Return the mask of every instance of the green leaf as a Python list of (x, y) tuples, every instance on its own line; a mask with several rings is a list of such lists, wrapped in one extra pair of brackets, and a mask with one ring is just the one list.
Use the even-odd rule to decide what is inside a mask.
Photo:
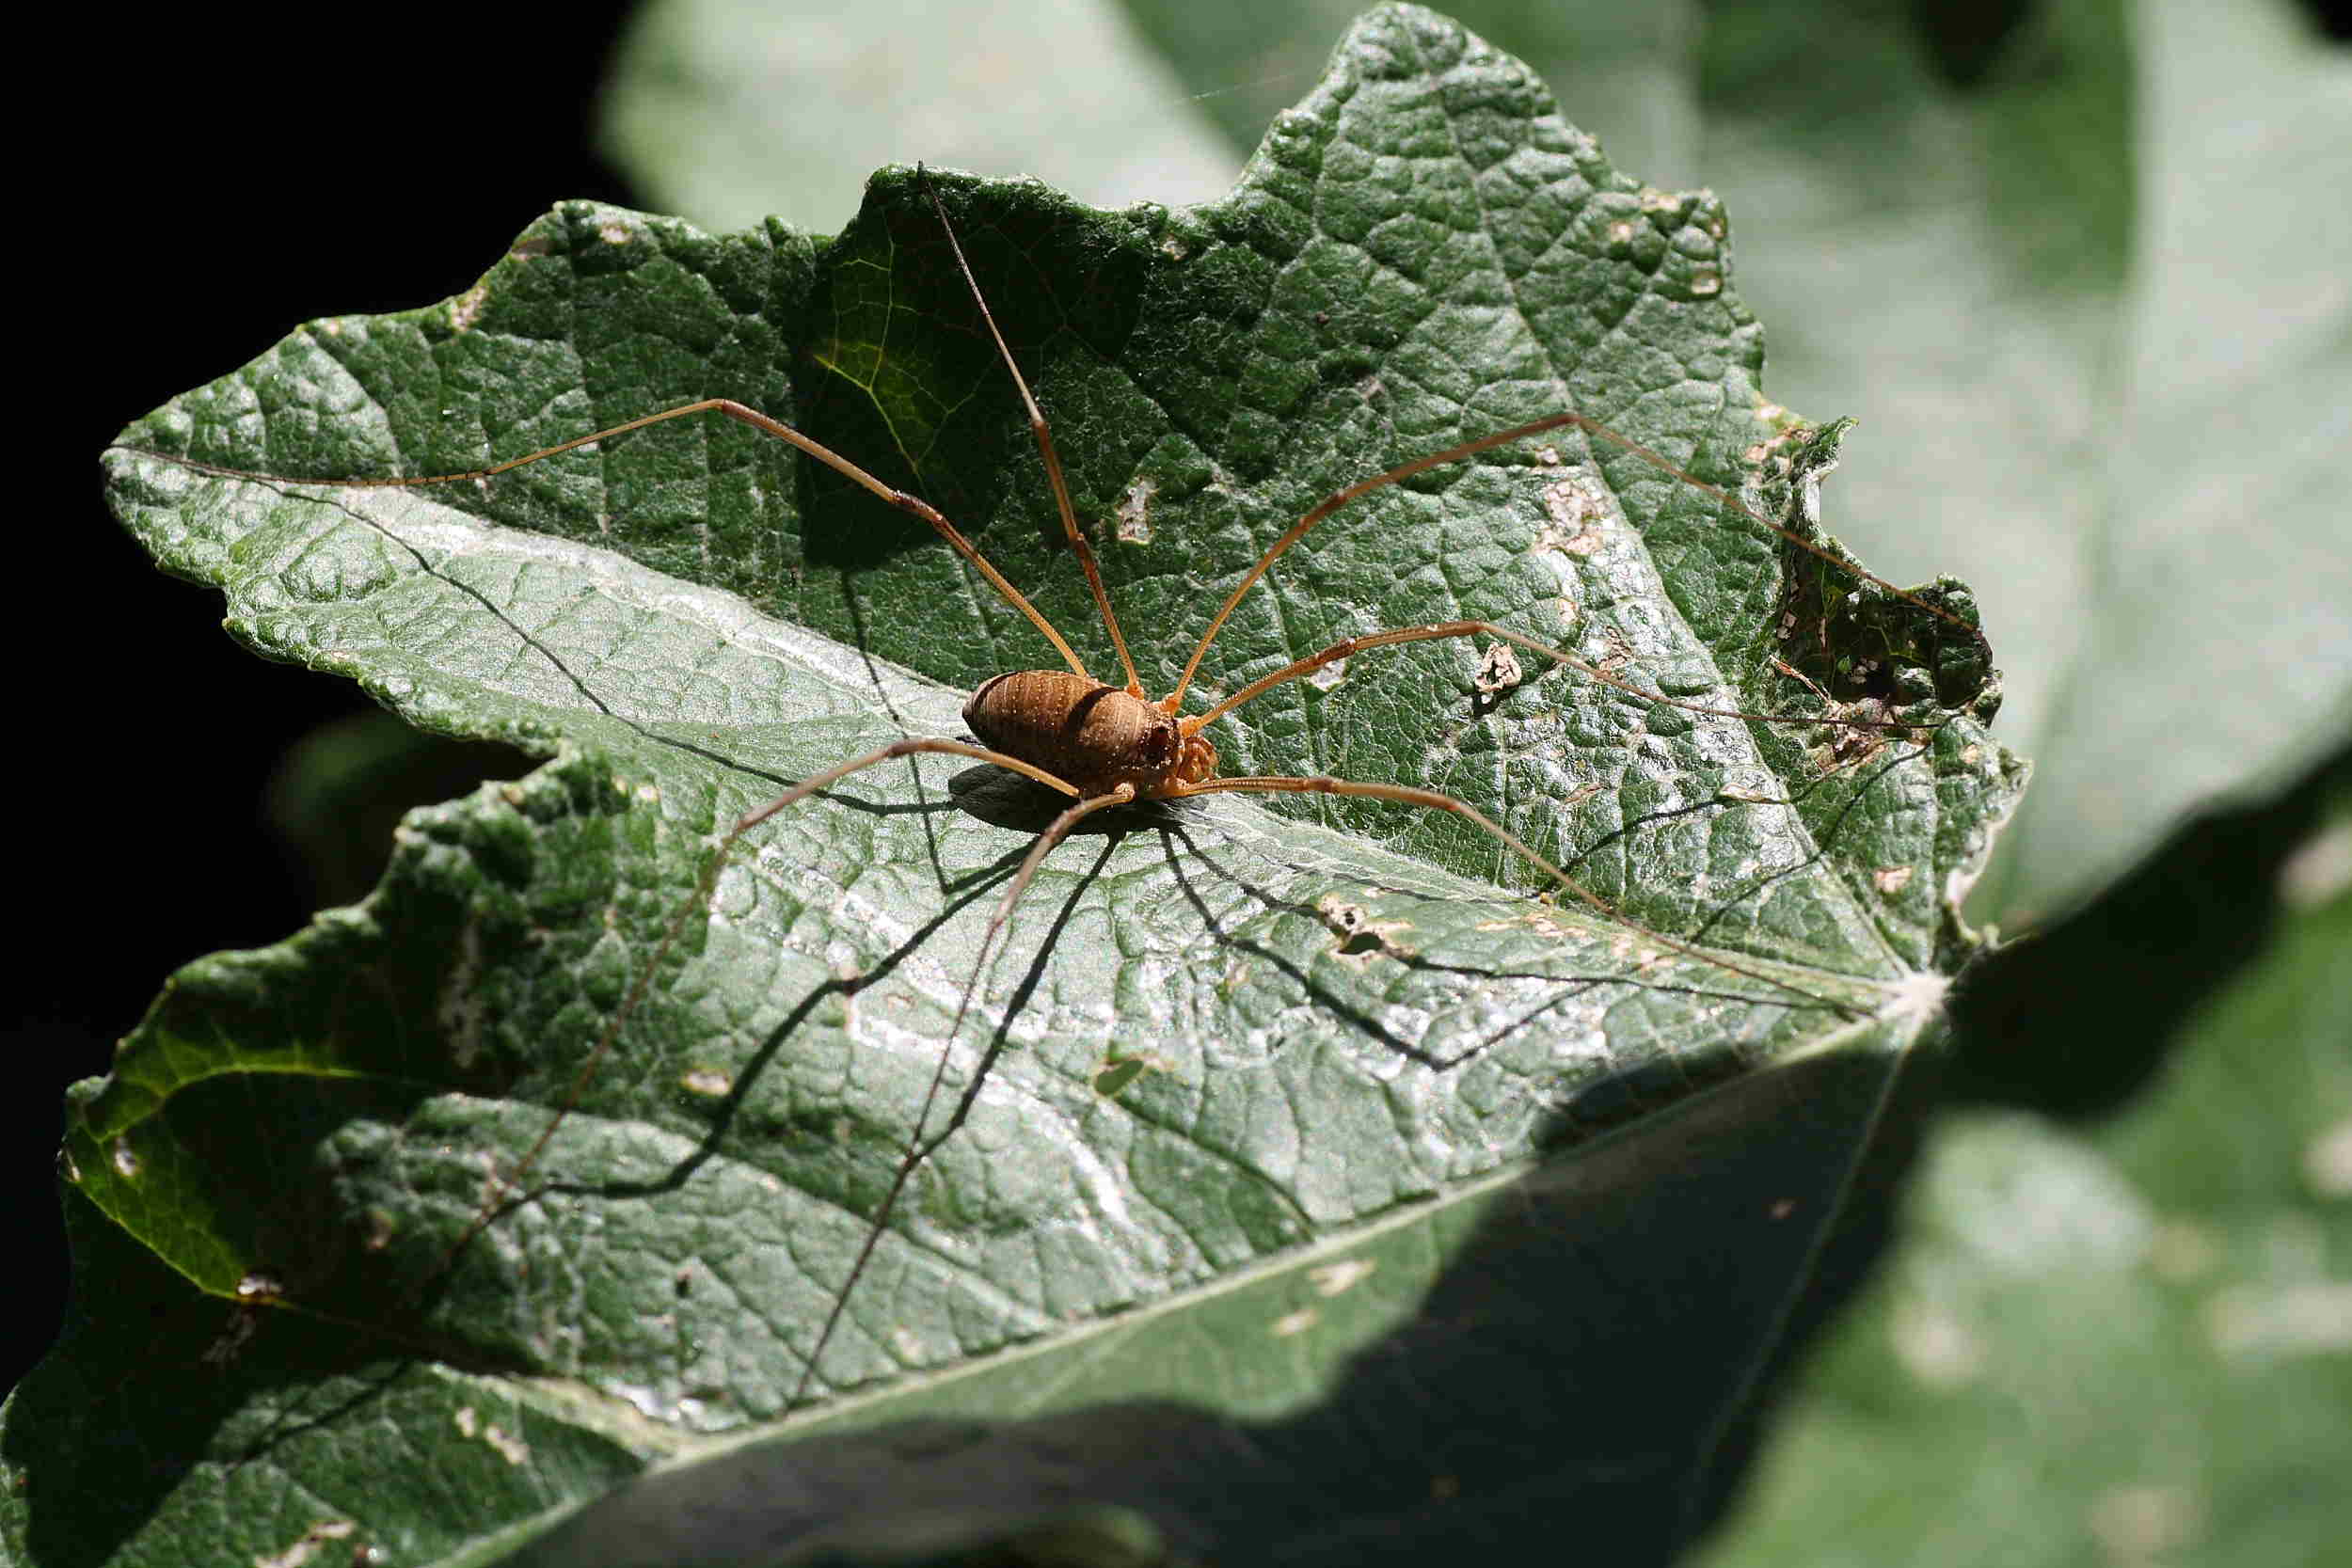
[(2080, 1131), (2022, 1113), (1970, 1114), (1939, 1130), (1907, 1206), (1905, 1243), (1814, 1365), (1754, 1487), (1707, 1558), (1718, 1566), (1822, 1562), (1824, 1539), (1836, 1541), (1833, 1560), (1924, 1564), (2200, 1560), (2280, 1568), (2331, 1560), (2352, 1530), (2352, 1505), (2340, 1480), (2352, 1465), (2352, 1068), (2344, 1052), (2344, 998), (2352, 992), (2352, 818), (2350, 800), (2306, 862), (2332, 861), (2324, 899), (2295, 914), (2269, 951), (2193, 1020), (2149, 1092), (2110, 1125)]
[[(334, 480), (471, 469), (699, 397), (739, 397), (938, 503), (1107, 671), (1016, 402), (930, 209), (901, 168), (833, 243), (776, 224), (731, 237), (586, 203), (558, 208), (464, 297), (404, 316), (324, 322), (134, 427), (108, 457), (122, 516), (169, 568), (222, 587), (231, 630), (267, 655), (347, 673), (421, 728), (511, 743), (550, 760), (530, 778), (410, 816), (382, 886), (277, 947), (190, 965), (73, 1109), (66, 1155), (80, 1315), (9, 1410), (10, 1530), (56, 1560), (187, 1561), (194, 1519), (218, 1561), (284, 1552), (320, 1528), (418, 1560), (475, 1560), (655, 1456), (724, 1490), (712, 1436), (866, 1433), (746, 1460), (798, 1537), (862, 1550), (1072, 1528), (1101, 1544), (1142, 1517), (1176, 1551), (1363, 1556), (1353, 1529), (1484, 1530), (1557, 1497), (1629, 1542), (1685, 1539), (1721, 1489), (1718, 1465), (1972, 937), (1953, 911), (2024, 771), (1983, 733), (1986, 671), (1909, 670), (1921, 619), (1826, 578), (1759, 526), (1612, 447), (1524, 442), (1380, 491), (1328, 522), (1242, 608), (1206, 671), (1220, 691), (1355, 632), (1486, 616), (1717, 705), (1819, 707), (1775, 657), (1914, 693), (1960, 679), (1932, 731), (1866, 745), (1851, 731), (1701, 718), (1540, 667), (1494, 694), (1459, 641), (1358, 655), (1336, 683), (1288, 685), (1218, 726), (1228, 772), (1330, 772), (1452, 791), (1564, 860), (1620, 913), (1530, 896), (1542, 880), (1462, 820), (1381, 802), (1220, 798), (1134, 811), (1049, 856), (957, 1042), (944, 1042), (994, 899), (1041, 823), (1036, 797), (948, 758), (892, 762), (774, 818), (698, 900), (714, 831), (791, 781), (908, 734), (954, 736), (961, 689), (1051, 654), (930, 532), (779, 443), (723, 420), (679, 420), (479, 483), (389, 490)], [(938, 179), (977, 276), (1046, 409), (1147, 683), (1162, 689), (1256, 554), (1323, 494), (1452, 442), (1573, 405), (1804, 529), (1838, 431), (1804, 438), (1759, 397), (1759, 330), (1727, 282), (1720, 209), (1616, 174), (1519, 66), (1425, 11), (1367, 17), (1222, 205), (1096, 213), (1037, 186)], [(909, 1186), (797, 1409), (793, 1398), (941, 1067), (970, 1115)], [(1281, 1498), (1340, 1483), (1353, 1488), (1312, 1540)], [(133, 1478), (74, 1493), (122, 1445), (150, 1455)], [(119, 1379), (165, 1334), (184, 1373)], [(1165, 1454), (1190, 1451), (1188, 1492), (1148, 1484)], [(499, 1203), (527, 1150), (535, 1188)]]

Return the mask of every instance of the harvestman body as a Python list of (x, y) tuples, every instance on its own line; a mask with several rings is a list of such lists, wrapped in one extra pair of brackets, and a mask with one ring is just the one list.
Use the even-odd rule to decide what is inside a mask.
[[(1152, 700), (1142, 688), (1089, 542), (1079, 527), (1047, 423), (989, 309), (935, 190), (921, 184), (1021, 398), (1050, 483), (1067, 543), (1085, 574), (1126, 679), (1119, 686), (1097, 680), (1057, 629), (938, 511), (782, 422), (733, 400), (712, 399), (666, 409), (483, 469), (455, 474), (337, 482), (358, 486), (414, 486), (485, 479), (661, 421), (716, 412), (774, 436), (934, 530), (1046, 638), (1067, 668), (999, 673), (974, 691), (961, 715), (979, 744), (933, 737), (905, 738), (817, 773), (734, 822), (721, 837), (693, 894), (669, 924), (548, 1122), (508, 1175), (510, 1184), (527, 1175), (601, 1067), (694, 911), (706, 905), (737, 842), (776, 814), (848, 776), (893, 758), (924, 752), (963, 756), (1016, 771), (1071, 799), (1038, 836), (993, 911), (948, 1036), (959, 1034), (994, 944), (1045, 855), (1090, 814), (1127, 803), (1222, 792), (1315, 793), (1389, 800), (1450, 813), (1472, 822), (1571, 895), (1660, 948), (1789, 991), (1788, 981), (1642, 926), (1471, 805), (1428, 789), (1317, 775), (1219, 776), (1217, 751), (1203, 730), (1264, 692), (1372, 648), (1483, 635), (1569, 667), (1644, 702), (1732, 720), (1844, 725), (1854, 731), (1916, 733), (1933, 726), (1871, 718), (1761, 715), (1664, 696), (1565, 652), (1486, 621), (1454, 621), (1388, 629), (1343, 639), (1247, 685), (1200, 714), (1181, 713), (1183, 700), (1219, 630), (1249, 590), (1308, 531), (1354, 499), (1411, 476), (1541, 433), (1573, 427), (1616, 446), (1745, 515), (1798, 546), (1946, 622), (1982, 649), (1981, 634), (1953, 611), (1871, 577), (1581, 413), (1563, 412), (1431, 453), (1332, 493), (1275, 541), (1225, 599), (1169, 693)], [(801, 1402), (860, 1277), (914, 1172), (961, 1125), (974, 1098), (968, 1091), (937, 1132), (927, 1130), (949, 1068), (943, 1051), (907, 1148), (800, 1375), (792, 1402)], [(444, 1270), (506, 1205), (494, 1197), (448, 1251)]]

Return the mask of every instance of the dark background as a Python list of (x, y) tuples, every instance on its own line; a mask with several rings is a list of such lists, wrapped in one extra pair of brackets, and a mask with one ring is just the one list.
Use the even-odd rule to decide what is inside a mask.
[(132, 1029), (171, 971), (208, 951), (271, 944), (299, 927), (319, 904), (310, 875), (264, 821), (270, 780), (290, 747), (331, 720), (377, 710), (350, 682), (260, 659), (223, 633), (221, 594), (162, 575), (103, 507), (96, 458), (123, 425), (178, 394), (234, 370), (305, 319), (416, 307), (465, 290), (540, 211), (565, 197), (630, 200), (618, 176), (588, 150), (594, 91), (626, 6), (566, 6), (560, 29), (496, 6), (412, 6), (367, 14), (379, 34), (362, 46), (322, 31), (317, 14), (294, 30), (216, 23), (225, 12), (141, 21), (94, 50), (93, 87), (59, 175), (53, 279), (66, 294), (24, 309), (63, 327), (64, 387), (37, 414), (49, 430), (35, 451), (46, 504), (16, 519), (37, 533), (30, 635), (34, 722), (19, 727), (9, 784), (20, 849), (13, 976), (0, 1030), (19, 1080), (7, 1128), (8, 1256), (20, 1281), (15, 1324), (0, 1340), (0, 1388), (10, 1387), (52, 1342), (68, 1276), (54, 1174), (66, 1084), (107, 1071), (115, 1040)]

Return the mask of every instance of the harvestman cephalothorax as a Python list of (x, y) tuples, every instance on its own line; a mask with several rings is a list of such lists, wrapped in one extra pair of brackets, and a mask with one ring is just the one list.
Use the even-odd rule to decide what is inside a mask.
[[(840, 781), (890, 759), (929, 752), (965, 757), (1023, 774), (1065, 802), (1031, 844), (995, 903), (956, 1006), (948, 1044), (962, 1032), (1021, 901), (1046, 855), (1089, 815), (1128, 804), (1228, 792), (1336, 795), (1442, 811), (1473, 825), (1537, 874), (1552, 896), (1582, 904), (1655, 949), (1822, 1006), (1771, 967), (1646, 925), (1582, 883), (1563, 865), (1470, 803), (1424, 787), (1318, 774), (1221, 776), (1210, 727), (1258, 697), (1361, 655), (1408, 643), (1485, 639), (1493, 655), (1515, 650), (1610, 688), (1632, 705), (1741, 722), (1834, 727), (1865, 752), (1891, 739), (1915, 740), (1935, 721), (1915, 710), (1896, 718), (1881, 705), (1835, 704), (1808, 715), (1772, 714), (1659, 691), (1633, 665), (1597, 662), (1482, 618), (1392, 626), (1342, 638), (1186, 712), (1184, 707), (1229, 620), (1281, 558), (1321, 524), (1362, 498), (1422, 473), (1548, 433), (1571, 431), (1617, 448), (1857, 582), (1863, 582), (1939, 624), (1956, 641), (1981, 656), (1984, 643), (1973, 622), (1947, 604), (1893, 587), (1583, 414), (1565, 410), (1452, 445), (1339, 488), (1298, 517), (1224, 594), (1169, 690), (1156, 697), (1146, 690), (1072, 496), (1044, 415), (994, 319), (938, 193), (918, 174), (921, 189), (1032, 431), (1066, 547), (1083, 574), (1119, 666), (1117, 682), (1099, 680), (1062, 633), (943, 512), (786, 423), (734, 400), (716, 398), (673, 406), (467, 473), (335, 482), (353, 486), (422, 486), (487, 480), (573, 450), (672, 420), (716, 414), (763, 431), (930, 529), (1052, 647), (1064, 668), (1005, 672), (980, 685), (962, 710), (975, 740), (911, 736), (811, 774), (724, 829), (708, 853), (699, 883), (671, 917), (546, 1124), (451, 1249), (444, 1269), (515, 1199), (564, 1120), (625, 1035), (684, 929), (711, 901), (722, 872), (745, 834)], [(932, 1125), (949, 1085), (951, 1052), (944, 1047), (893, 1177), (869, 1222), (866, 1240), (803, 1362), (792, 1402), (804, 1400), (849, 1302), (911, 1179), (964, 1122), (979, 1087), (977, 1073)]]

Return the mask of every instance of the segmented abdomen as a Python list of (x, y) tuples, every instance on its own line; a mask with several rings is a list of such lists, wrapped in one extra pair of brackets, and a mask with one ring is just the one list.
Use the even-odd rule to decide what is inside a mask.
[(963, 720), (984, 745), (1027, 761), (1064, 779), (1089, 797), (1109, 792), (1124, 782), (1136, 784), (1139, 794), (1149, 794), (1165, 780), (1179, 751), (1177, 723), (1152, 705), (1126, 692), (1064, 671), (1025, 671), (996, 676), (981, 686), (963, 707)]

